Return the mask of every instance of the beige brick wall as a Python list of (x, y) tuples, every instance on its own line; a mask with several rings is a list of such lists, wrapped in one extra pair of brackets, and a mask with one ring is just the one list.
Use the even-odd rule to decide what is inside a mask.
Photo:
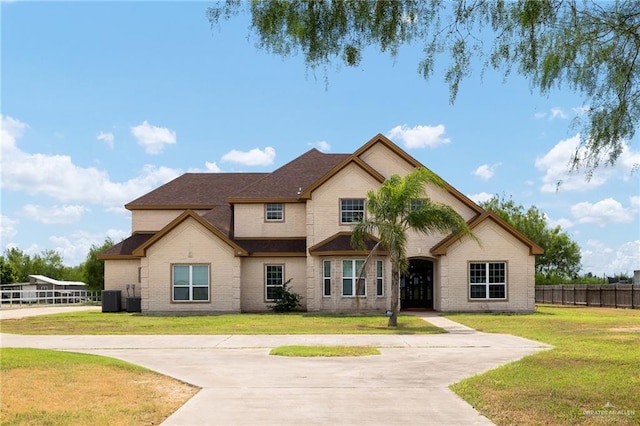
[[(142, 232), (159, 231), (185, 211), (183, 210), (132, 210), (132, 232)], [(199, 214), (204, 214), (206, 210), (196, 212)]]
[(284, 222), (269, 222), (265, 221), (265, 205), (261, 203), (259, 204), (238, 204), (234, 205), (234, 213), (235, 217), (234, 224), (234, 235), (239, 238), (279, 237), (277, 238), (294, 237), (304, 237), (306, 229), (306, 216), (305, 203), (286, 203), (284, 206)]
[[(349, 259), (364, 259), (364, 257), (351, 257), (353, 258), (331, 256), (311, 257), (315, 269), (318, 273), (309, 287), (313, 286), (314, 290), (316, 311), (341, 312), (347, 313), (360, 312), (383, 312), (389, 308), (391, 266), (386, 257), (372, 256), (366, 268), (366, 296), (355, 297), (342, 295), (342, 261)], [(323, 296), (323, 260), (331, 260), (331, 296)], [(384, 293), (381, 297), (376, 295), (376, 260), (384, 260)]]
[[(141, 289), (141, 285), (138, 281), (138, 268), (140, 265), (140, 259), (134, 259), (130, 260), (105, 260), (104, 269), (105, 290), (121, 290), (121, 305), (124, 310), (125, 306), (125, 299), (127, 295), (126, 284), (135, 284), (136, 288), (136, 295), (139, 296)], [(133, 297), (133, 293), (130, 293)]]
[[(142, 263), (143, 278), (142, 307), (143, 312), (240, 312), (240, 258), (234, 257), (233, 249), (213, 235), (194, 220), (189, 218), (180, 224), (148, 249)], [(210, 264), (210, 302), (171, 302), (172, 298), (172, 264)]]
[(377, 188), (381, 185), (371, 176), (355, 164), (351, 164), (339, 172), (312, 193), (312, 199), (307, 202), (307, 228), (308, 246), (311, 246), (341, 231), (352, 231), (352, 225), (340, 225), (340, 199), (347, 198), (366, 198), (367, 191), (373, 188)]
[[(456, 243), (449, 248), (447, 255), (442, 257), (440, 263), (439, 291), (442, 299), (436, 308), (443, 311), (506, 311), (529, 312), (534, 310), (535, 274), (535, 257), (529, 254), (529, 248), (503, 229), (491, 221), (487, 221), (475, 228), (474, 232), (481, 242), (482, 248), (475, 242), (468, 238)], [(468, 267), (468, 261), (503, 261), (507, 263), (507, 300), (469, 300)]]
[(301, 257), (246, 257), (242, 259), (242, 287), (241, 310), (244, 312), (260, 312), (269, 311), (269, 306), (274, 305), (265, 301), (266, 296), (265, 283), (265, 265), (284, 265), (284, 278), (285, 282), (290, 279), (293, 279), (289, 284), (289, 289), (303, 296), (301, 309), (306, 309), (306, 289), (307, 283), (305, 279), (306, 259)]
[(396, 174), (404, 176), (413, 170), (413, 166), (397, 155), (382, 143), (377, 143), (360, 156), (360, 158), (380, 173), (386, 178)]

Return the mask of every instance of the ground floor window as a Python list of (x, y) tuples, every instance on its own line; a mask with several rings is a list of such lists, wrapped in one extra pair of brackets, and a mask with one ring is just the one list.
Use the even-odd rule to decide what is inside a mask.
[(284, 280), (284, 265), (265, 265), (265, 297), (266, 301), (274, 301), (279, 294), (283, 286)]
[(172, 266), (172, 285), (173, 301), (177, 302), (200, 301), (209, 301), (209, 265), (201, 265), (196, 264), (192, 265), (177, 264)]
[(330, 297), (331, 295), (331, 260), (323, 260), (323, 297)]
[(384, 296), (384, 261), (380, 260), (376, 260), (376, 295), (379, 296)]
[(364, 277), (356, 286), (356, 282), (364, 264), (364, 260), (342, 260), (342, 296), (355, 296), (357, 292), (357, 296), (366, 296), (366, 280)]
[(506, 262), (469, 262), (469, 295), (470, 299), (506, 299)]

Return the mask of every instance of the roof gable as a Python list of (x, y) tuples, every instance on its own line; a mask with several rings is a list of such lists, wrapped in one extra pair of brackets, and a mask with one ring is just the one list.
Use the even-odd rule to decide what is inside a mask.
[(248, 254), (246, 251), (218, 229), (210, 222), (191, 210), (187, 210), (146, 241), (136, 248), (132, 253), (135, 256), (146, 256), (146, 250), (173, 230), (180, 224), (188, 219), (192, 219), (196, 221), (227, 244), (234, 250), (234, 254), (238, 256), (245, 256)]
[(349, 155), (342, 161), (335, 166), (303, 191), (300, 193), (299, 198), (305, 200), (311, 198), (311, 193), (338, 173), (350, 165), (354, 164), (362, 169), (380, 183), (384, 182), (385, 177), (373, 168), (358, 157), (353, 155)]
[[(473, 219), (469, 223), (470, 230), (472, 230), (481, 224), (489, 220), (494, 222), (525, 245), (529, 247), (529, 251), (531, 255), (538, 255), (543, 254), (544, 250), (537, 244), (514, 228), (497, 215), (489, 211), (485, 211), (483, 214)], [(446, 255), (448, 248), (461, 238), (461, 234), (452, 234), (447, 237), (431, 248), (431, 252), (435, 255)]]

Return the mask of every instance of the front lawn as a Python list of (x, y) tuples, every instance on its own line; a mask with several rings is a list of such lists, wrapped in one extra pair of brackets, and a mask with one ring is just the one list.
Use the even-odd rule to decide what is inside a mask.
[(152, 425), (159, 424), (180, 407), (197, 392), (198, 388), (134, 365), (114, 359), (91, 355), (36, 349), (0, 348), (0, 372), (2, 384), (0, 388), (0, 417), (2, 425), (93, 425), (97, 426), (130, 425)]
[(94, 311), (70, 313), (29, 317), (20, 319), (0, 321), (0, 326), (3, 333), (39, 335), (111, 335), (162, 334), (166, 335), (187, 334), (223, 335), (274, 334), (432, 334), (444, 331), (413, 315), (401, 315), (398, 320), (398, 328), (387, 328), (388, 318), (384, 315), (342, 315), (292, 314), (235, 314), (196, 316), (152, 316), (128, 313), (105, 313)]
[(613, 424), (618, 425), (640, 425), (640, 310), (540, 306), (535, 314), (527, 315), (464, 314), (448, 315), (450, 319), (484, 332), (511, 334), (555, 345), (555, 349), (544, 351), (452, 385), (452, 390), (498, 425), (560, 425), (564, 424), (587, 425)]

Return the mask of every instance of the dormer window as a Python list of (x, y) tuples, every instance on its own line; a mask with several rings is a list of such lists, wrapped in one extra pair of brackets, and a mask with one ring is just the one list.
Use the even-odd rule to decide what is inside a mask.
[(265, 206), (265, 220), (268, 222), (278, 222), (284, 220), (284, 205), (281, 203), (266, 203)]
[(340, 218), (340, 224), (349, 224), (358, 223), (363, 221), (365, 212), (364, 208), (365, 200), (363, 199), (341, 199)]

